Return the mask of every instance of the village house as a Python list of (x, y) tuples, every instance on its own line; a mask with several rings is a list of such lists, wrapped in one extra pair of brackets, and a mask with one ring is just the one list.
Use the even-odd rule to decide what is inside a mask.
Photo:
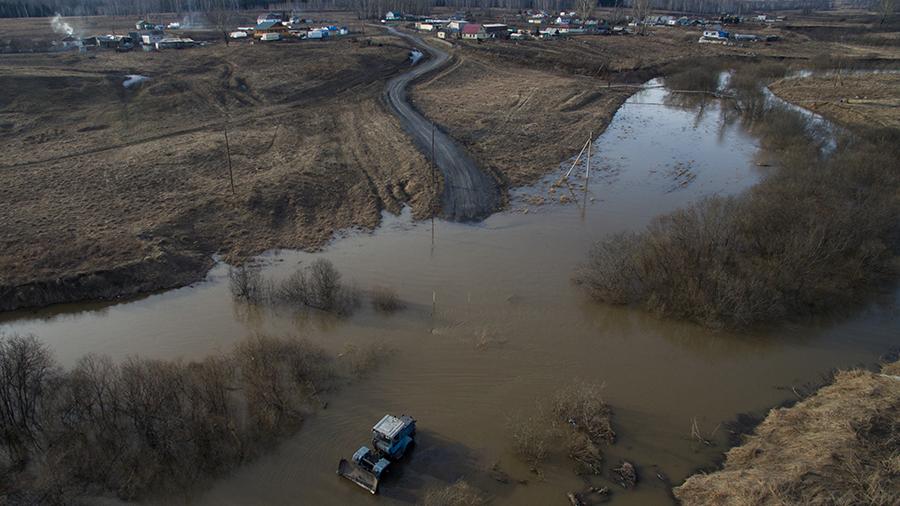
[(274, 34), (285, 35), (288, 31), (288, 27), (279, 20), (271, 19), (258, 23), (254, 29), (254, 38), (261, 38), (267, 34)]
[(463, 39), (478, 40), (486, 39), (488, 36), (481, 24), (471, 23), (469, 24), (465, 24), (461, 29), (461, 36)]
[(448, 25), (448, 28), (453, 32), (460, 32), (463, 26), (470, 23), (464, 20), (451, 20)]
[(271, 12), (258, 16), (257, 21), (257, 25), (268, 21), (272, 21), (285, 22), (288, 18), (284, 12)]

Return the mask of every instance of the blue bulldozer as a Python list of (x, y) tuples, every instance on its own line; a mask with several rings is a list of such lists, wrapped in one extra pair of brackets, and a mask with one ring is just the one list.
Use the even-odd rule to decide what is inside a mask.
[(364, 445), (354, 453), (351, 460), (341, 459), (338, 467), (337, 474), (349, 480), (373, 494), (377, 493), (379, 483), (391, 464), (401, 458), (414, 443), (416, 420), (408, 415), (397, 417), (387, 414), (372, 429), (372, 449)]

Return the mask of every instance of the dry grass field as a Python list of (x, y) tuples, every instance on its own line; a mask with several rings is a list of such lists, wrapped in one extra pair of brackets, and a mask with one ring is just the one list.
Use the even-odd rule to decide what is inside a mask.
[(872, 74), (856, 74), (836, 73), (832, 75), (814, 76), (781, 80), (770, 87), (775, 93), (784, 99), (820, 114), (847, 127), (878, 128), (900, 129), (900, 74), (894, 73)]
[(886, 366), (880, 374), (862, 370), (845, 371), (838, 374), (833, 384), (823, 388), (816, 394), (792, 407), (773, 410), (745, 442), (727, 453), (724, 469), (708, 474), (695, 474), (673, 492), (684, 506), (701, 505), (708, 506), (738, 504), (750, 506), (797, 504), (848, 505), (864, 504), (876, 506), (896, 505), (900, 498), (900, 423), (900, 364), (895, 362)]
[[(408, 47), (393, 37), (277, 45), (219, 44), (179, 51), (118, 53), (111, 51), (3, 55), (0, 59), (0, 85), (6, 92), (0, 98), (0, 147), (5, 155), (0, 167), (5, 182), (0, 190), (0, 293), (4, 309), (76, 298), (103, 297), (179, 285), (201, 276), (216, 251), (229, 260), (240, 260), (270, 248), (314, 248), (325, 244), (336, 230), (348, 227), (374, 228), (383, 209), (397, 211), (407, 201), (420, 217), (431, 210), (428, 166), (379, 100), (384, 80), (408, 64)], [(225, 139), (227, 125), (236, 194), (231, 194)], [(150, 79), (128, 90), (122, 84), (128, 74), (146, 75)]]

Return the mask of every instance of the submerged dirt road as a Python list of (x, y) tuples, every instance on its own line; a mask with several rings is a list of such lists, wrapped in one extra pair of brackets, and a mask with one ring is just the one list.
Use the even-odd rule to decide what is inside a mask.
[(433, 151), (434, 163), (441, 171), (444, 182), (441, 199), (442, 215), (447, 219), (455, 221), (468, 221), (483, 219), (497, 209), (500, 201), (500, 189), (495, 179), (481, 171), (467, 152), (445, 133), (433, 127), (433, 123), (415, 110), (408, 100), (407, 87), (414, 80), (444, 65), (449, 59), (449, 55), (445, 52), (427, 45), (420, 38), (399, 32), (388, 26), (389, 33), (402, 37), (429, 53), (430, 57), (426, 62), (401, 75), (394, 77), (387, 82), (384, 95), (385, 101), (397, 116), (417, 147), (428, 157), (432, 157), (432, 134), (434, 140)]

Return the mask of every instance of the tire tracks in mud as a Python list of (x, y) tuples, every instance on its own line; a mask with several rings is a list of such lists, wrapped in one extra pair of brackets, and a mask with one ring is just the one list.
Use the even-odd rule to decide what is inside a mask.
[(433, 163), (441, 171), (444, 181), (441, 197), (443, 217), (455, 221), (476, 221), (485, 218), (498, 208), (501, 200), (501, 187), (495, 179), (481, 170), (466, 150), (440, 129), (433, 127), (433, 123), (422, 115), (408, 100), (407, 88), (411, 82), (444, 67), (450, 60), (449, 54), (425, 43), (420, 38), (400, 32), (392, 27), (387, 27), (388, 32), (404, 39), (428, 53), (430, 58), (406, 72), (388, 80), (385, 87), (384, 100), (418, 148), (428, 159), (432, 159), (432, 134), (434, 139), (433, 148)]

